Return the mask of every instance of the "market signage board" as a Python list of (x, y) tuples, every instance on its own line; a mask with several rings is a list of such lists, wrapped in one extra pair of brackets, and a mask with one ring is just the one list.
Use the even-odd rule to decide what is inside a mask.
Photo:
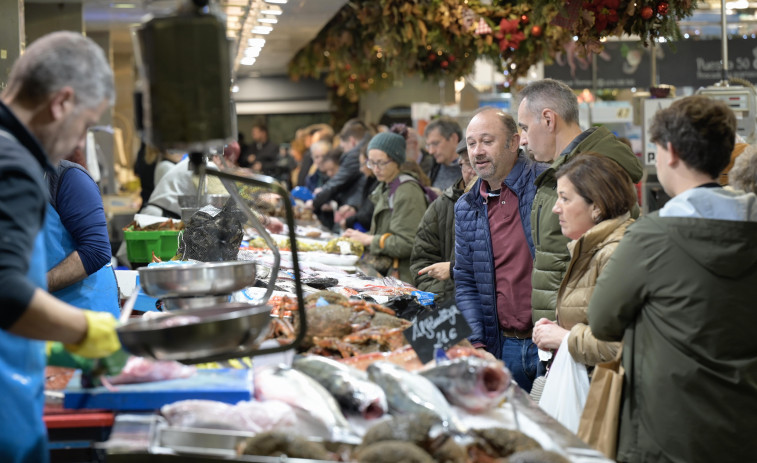
[(644, 151), (644, 163), (648, 166), (655, 166), (657, 152), (655, 143), (651, 141), (650, 132), (654, 116), (659, 110), (667, 108), (673, 103), (674, 99), (672, 98), (663, 98), (659, 99), (648, 99), (643, 101), (643, 129)]
[(472, 334), (472, 330), (455, 304), (451, 303), (432, 309), (425, 309), (409, 319), (414, 324), (403, 333), (417, 354), (422, 363), (426, 363), (434, 359), (436, 348), (448, 349)]
[[(687, 86), (697, 88), (714, 84), (722, 80), (721, 62), (722, 56), (722, 44), (720, 40), (689, 40), (678, 41), (673, 44), (665, 43), (656, 45), (657, 77), (657, 84), (670, 84), (680, 87)], [(651, 85), (651, 48), (645, 47), (639, 42), (619, 41), (605, 43), (605, 50), (596, 57), (597, 75), (597, 88), (635, 88), (646, 89)], [(544, 76), (563, 81), (575, 89), (592, 88), (592, 57), (582, 58), (574, 55), (569, 58), (565, 52), (557, 55), (554, 63), (544, 67)], [(753, 81), (757, 80), (757, 39), (735, 38), (728, 40), (729, 78), (738, 78)]]

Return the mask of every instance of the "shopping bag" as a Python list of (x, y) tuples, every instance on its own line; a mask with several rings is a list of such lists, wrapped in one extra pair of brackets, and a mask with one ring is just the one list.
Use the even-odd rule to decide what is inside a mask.
[(541, 408), (573, 433), (577, 432), (580, 419), (589, 390), (589, 382), (588, 375), (585, 365), (577, 362), (573, 359), (568, 350), (567, 341), (568, 336), (564, 336), (548, 374), (539, 403)]
[(597, 364), (594, 370), (589, 392), (579, 426), (577, 434), (583, 441), (604, 454), (609, 458), (614, 460), (616, 455), (619, 424), (619, 418), (624, 377), (624, 369), (621, 364), (622, 352), (622, 347), (615, 358), (609, 362)]

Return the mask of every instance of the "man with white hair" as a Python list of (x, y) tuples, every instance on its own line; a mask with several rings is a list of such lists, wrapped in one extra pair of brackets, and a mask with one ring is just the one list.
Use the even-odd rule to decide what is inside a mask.
[(44, 178), (61, 159), (83, 145), (88, 127), (96, 124), (103, 112), (113, 103), (115, 95), (112, 71), (102, 49), (91, 40), (72, 32), (57, 32), (45, 36), (32, 43), (11, 69), (7, 86), (0, 96), (0, 241), (0, 306), (4, 309), (0, 315), (0, 389), (4, 397), (0, 409), (0, 462), (46, 462), (49, 458), (45, 426), (42, 420), (45, 357), (44, 340), (63, 342), (70, 352), (89, 358), (105, 357), (121, 347), (115, 331), (116, 320), (111, 314), (78, 309), (55, 298), (46, 291), (46, 267), (43, 236), (40, 232), (45, 217), (48, 189)]

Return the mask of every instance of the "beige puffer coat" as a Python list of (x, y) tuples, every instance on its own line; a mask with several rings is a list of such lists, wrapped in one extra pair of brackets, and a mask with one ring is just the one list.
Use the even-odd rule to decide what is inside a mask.
[(557, 306), (557, 319), (560, 326), (570, 331), (568, 342), (569, 352), (575, 361), (591, 366), (614, 359), (621, 343), (600, 341), (594, 337), (588, 324), (587, 312), (589, 303), (598, 278), (628, 227), (634, 221), (627, 212), (622, 216), (603, 221), (593, 227), (577, 240), (571, 241), (568, 246), (571, 257), (566, 273), (558, 293)]

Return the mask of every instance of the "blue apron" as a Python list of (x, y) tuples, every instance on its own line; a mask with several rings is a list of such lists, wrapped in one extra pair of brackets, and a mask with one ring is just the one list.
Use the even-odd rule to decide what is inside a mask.
[[(44, 374), (46, 361), (43, 342), (17, 336), (0, 329), (0, 463), (45, 463), (49, 461), (46, 429), (42, 419), (44, 403)], [(46, 264), (43, 234), (40, 232), (37, 236), (31, 258), (28, 276), (35, 285), (41, 288), (46, 289)]]
[[(111, 313), (117, 320), (120, 316), (119, 295), (117, 283), (112, 265), (109, 263), (83, 280), (52, 293), (56, 297), (74, 306), (85, 309)], [(46, 259), (48, 271), (57, 265), (76, 249), (76, 243), (63, 225), (57, 212), (52, 205), (48, 202), (43, 232), (47, 257)]]

